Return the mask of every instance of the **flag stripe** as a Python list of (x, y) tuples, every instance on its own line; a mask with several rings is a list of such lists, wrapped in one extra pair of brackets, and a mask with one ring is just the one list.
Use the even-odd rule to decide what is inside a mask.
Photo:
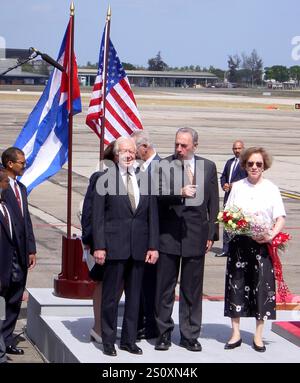
[[(133, 93), (132, 92), (128, 79), (115, 50), (111, 41), (109, 39), (109, 56), (107, 70), (106, 97), (105, 124), (105, 130), (104, 134), (105, 142), (109, 143), (120, 136), (127, 136), (137, 129), (143, 129)], [(100, 127), (99, 120), (103, 115), (102, 89), (103, 85), (103, 70), (105, 30), (104, 31), (101, 43), (99, 57), (99, 64), (98, 73), (95, 81), (86, 119), (86, 124), (99, 136)]]

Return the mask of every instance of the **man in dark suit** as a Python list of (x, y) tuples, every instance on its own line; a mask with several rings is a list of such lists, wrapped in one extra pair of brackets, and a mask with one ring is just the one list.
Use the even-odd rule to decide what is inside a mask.
[[(12, 231), (13, 245), (9, 245), (9, 239), (3, 245), (10, 249), (9, 256), (5, 257), (4, 265), (5, 267), (5, 282), (7, 286), (4, 295), (6, 303), (6, 318), (3, 324), (3, 334), (6, 347), (6, 353), (11, 354), (22, 354), (25, 352), (20, 348), (16, 348), (13, 336), (13, 332), (17, 321), (21, 306), (22, 298), (25, 288), (27, 276), (27, 271), (32, 269), (36, 263), (36, 248), (31, 219), (28, 208), (27, 193), (26, 187), (15, 178), (21, 176), (24, 171), (26, 163), (23, 151), (14, 147), (12, 147), (5, 150), (2, 154), (2, 163), (7, 172), (9, 180), (9, 187), (1, 193), (7, 207), (10, 218)], [(6, 247), (2, 250), (5, 252)]]
[[(241, 153), (244, 149), (244, 144), (242, 140), (237, 140), (233, 143), (232, 150), (234, 154), (234, 157), (229, 159), (226, 163), (220, 178), (221, 187), (225, 191), (224, 198), (224, 207), (226, 203), (233, 183), (247, 177), (247, 173), (246, 170), (242, 169), (240, 165), (239, 158)], [(223, 250), (221, 254), (215, 254), (215, 256), (220, 257), (227, 256), (229, 238), (224, 230), (223, 237)]]
[(118, 164), (106, 170), (98, 179), (93, 199), (92, 220), (94, 252), (95, 261), (100, 264), (105, 264), (103, 281), (101, 317), (103, 349), (105, 355), (116, 356), (115, 345), (117, 329), (117, 316), (120, 291), (124, 286), (125, 294), (125, 309), (121, 335), (120, 348), (134, 354), (142, 354), (142, 350), (136, 345), (138, 314), (144, 266), (144, 262), (155, 263), (158, 257), (159, 236), (157, 202), (155, 197), (140, 194), (133, 166), (136, 154), (136, 147), (132, 139), (122, 137), (116, 140), (114, 149)]
[[(157, 333), (156, 324), (154, 312), (155, 312), (155, 290), (156, 282), (157, 264), (146, 263), (145, 265), (141, 295), (139, 315), (137, 340), (157, 338)], [(151, 142), (148, 134), (143, 130), (134, 132), (131, 136), (134, 140), (137, 148), (137, 159), (141, 160), (140, 167), (140, 172), (139, 174), (142, 180), (143, 173), (147, 176), (148, 194), (151, 195), (151, 187), (153, 183), (150, 175), (156, 172), (152, 168), (157, 166), (160, 160), (160, 158)]]
[(216, 167), (213, 162), (194, 154), (198, 144), (198, 133), (192, 128), (181, 128), (176, 132), (175, 147), (175, 154), (161, 161), (161, 194), (159, 199), (160, 239), (160, 257), (158, 263), (156, 297), (156, 318), (159, 335), (155, 346), (155, 350), (167, 350), (171, 345), (171, 333), (174, 328), (174, 323), (171, 317), (175, 298), (175, 289), (178, 278), (179, 270), (181, 267), (179, 311), (180, 345), (191, 351), (201, 351), (202, 347), (198, 340), (200, 333), (202, 317), (202, 296), (205, 253), (210, 250), (214, 241), (218, 239), (218, 226), (216, 220), (219, 208), (218, 184)]
[(0, 363), (7, 363), (6, 348), (3, 335), (3, 322), (5, 318), (5, 302), (4, 295), (5, 289), (9, 283), (9, 279), (10, 273), (7, 267), (7, 260), (13, 256), (14, 246), (13, 240), (10, 214), (7, 206), (3, 200), (1, 196), (3, 191), (9, 187), (9, 181), (6, 170), (0, 167)]

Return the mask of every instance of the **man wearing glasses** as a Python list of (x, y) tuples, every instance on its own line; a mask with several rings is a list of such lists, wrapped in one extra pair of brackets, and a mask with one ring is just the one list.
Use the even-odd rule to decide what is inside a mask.
[[(241, 168), (239, 158), (241, 153), (244, 149), (244, 143), (240, 140), (236, 140), (233, 144), (232, 149), (234, 157), (229, 159), (226, 163), (224, 169), (220, 178), (221, 186), (225, 193), (224, 196), (224, 206), (225, 206), (231, 190), (233, 183), (247, 177), (247, 171)], [(228, 236), (224, 230), (223, 237), (223, 249), (221, 254), (215, 254), (216, 257), (226, 257), (228, 250), (228, 243), (229, 241)]]
[(20, 355), (24, 354), (23, 349), (16, 347), (14, 340), (13, 333), (19, 314), (27, 277), (27, 271), (33, 269), (36, 263), (36, 247), (32, 224), (28, 208), (27, 193), (26, 187), (21, 182), (17, 181), (17, 177), (23, 175), (26, 165), (25, 156), (22, 150), (15, 147), (11, 147), (2, 152), (2, 165), (6, 170), (9, 181), (9, 185), (7, 189), (2, 192), (2, 197), (8, 207), (10, 214), (9, 219), (14, 245), (14, 250), (10, 264), (7, 265), (7, 270), (11, 270), (9, 284), (5, 294), (6, 308), (6, 318), (3, 324), (3, 335), (7, 354), (13, 354)]

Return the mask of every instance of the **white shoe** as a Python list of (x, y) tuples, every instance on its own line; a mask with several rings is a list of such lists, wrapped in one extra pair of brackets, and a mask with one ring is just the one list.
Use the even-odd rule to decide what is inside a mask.
[(97, 343), (102, 344), (102, 340), (101, 336), (96, 333), (92, 328), (90, 331), (90, 336), (92, 343), (93, 341)]

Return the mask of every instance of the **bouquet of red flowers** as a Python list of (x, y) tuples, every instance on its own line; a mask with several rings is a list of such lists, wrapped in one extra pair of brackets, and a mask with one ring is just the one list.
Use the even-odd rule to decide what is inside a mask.
[(231, 238), (236, 235), (250, 235), (250, 220), (246, 217), (241, 209), (234, 206), (218, 213), (217, 219), (218, 223), (222, 223), (224, 226), (224, 228)]

